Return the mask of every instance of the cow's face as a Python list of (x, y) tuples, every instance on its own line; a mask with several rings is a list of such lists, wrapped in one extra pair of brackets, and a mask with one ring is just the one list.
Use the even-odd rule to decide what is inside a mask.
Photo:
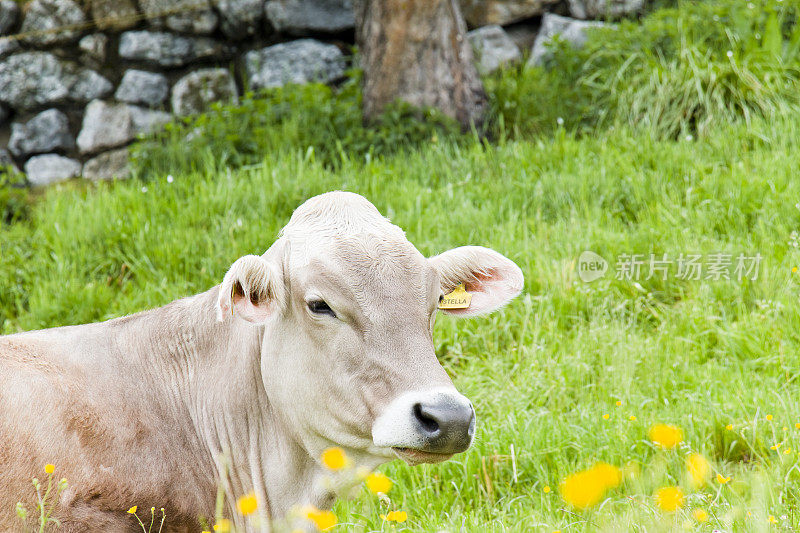
[(502, 306), (521, 291), (523, 278), (519, 267), (498, 253), (482, 247), (461, 247), (427, 259), (363, 197), (348, 193), (329, 193), (311, 199), (298, 208), (281, 236), (264, 256), (245, 256), (232, 265), (220, 290), (220, 310), (229, 312), (232, 305), (235, 316), (265, 326), (260, 365), (270, 411), (281, 418), (314, 458), (329, 446), (341, 446), (360, 461), (371, 465), (396, 455), (410, 463), (438, 462), (469, 448), (475, 431), (475, 412), (469, 400), (458, 392), (435, 356), (432, 331), (441, 298), (463, 283), (471, 297), (470, 307), (443, 311), (463, 317), (488, 312)]

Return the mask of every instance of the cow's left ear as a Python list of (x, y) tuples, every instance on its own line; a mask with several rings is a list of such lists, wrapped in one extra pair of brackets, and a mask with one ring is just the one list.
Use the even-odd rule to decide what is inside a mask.
[(253, 323), (262, 324), (279, 309), (282, 308), (283, 291), (279, 282), (280, 276), (277, 271), (265, 257), (253, 255), (246, 255), (234, 262), (226, 274), (220, 287), (218, 296), (217, 317), (220, 322), (227, 316), (233, 314)]
[(442, 312), (459, 316), (471, 316), (491, 312), (505, 305), (522, 291), (524, 280), (521, 269), (512, 261), (494, 250), (478, 246), (466, 246), (453, 249), (428, 259), (438, 271), (440, 276), (442, 294), (448, 294), (462, 284), (471, 297), (468, 307), (460, 308), (441, 309)]

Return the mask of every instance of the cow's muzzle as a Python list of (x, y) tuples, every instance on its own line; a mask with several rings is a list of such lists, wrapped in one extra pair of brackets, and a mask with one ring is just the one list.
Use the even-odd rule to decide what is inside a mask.
[(413, 463), (442, 461), (469, 448), (474, 436), (476, 419), (473, 407), (468, 399), (453, 389), (441, 388), (428, 391), (407, 392), (391, 402), (375, 422), (372, 429), (373, 441), (376, 446), (391, 448), (402, 458)]

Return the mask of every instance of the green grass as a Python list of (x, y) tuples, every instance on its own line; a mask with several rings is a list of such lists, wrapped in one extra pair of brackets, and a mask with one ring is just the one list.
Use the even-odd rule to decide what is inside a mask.
[[(492, 317), (463, 321), (440, 318), (435, 331), (441, 359), (459, 387), (476, 405), (480, 422), (475, 448), (447, 464), (413, 469), (396, 463), (385, 470), (398, 483), (390, 496), (409, 513), (411, 530), (527, 530), (535, 526), (577, 531), (635, 523), (649, 532), (662, 522), (647, 495), (679, 473), (671, 454), (654, 451), (645, 434), (652, 422), (671, 422), (684, 428), (687, 446), (706, 454), (719, 472), (733, 476), (732, 484), (692, 495), (692, 504), (706, 507), (720, 526), (745, 530), (745, 511), (753, 511), (755, 524), (785, 513), (796, 527), (792, 495), (797, 492), (798, 453), (785, 456), (769, 449), (776, 441), (800, 450), (797, 371), (800, 366), (800, 306), (792, 267), (800, 262), (791, 235), (800, 225), (800, 186), (794, 174), (799, 162), (800, 130), (792, 116), (781, 122), (730, 128), (699, 142), (654, 141), (619, 131), (581, 140), (563, 132), (548, 140), (507, 142), (497, 146), (441, 144), (372, 162), (347, 162), (334, 172), (305, 154), (266, 156), (260, 165), (224, 174), (214, 172), (180, 175), (170, 184), (163, 177), (90, 187), (75, 185), (51, 188), (34, 207), (31, 218), (1, 231), (0, 283), (5, 332), (100, 320), (158, 305), (219, 283), (228, 265), (240, 255), (265, 250), (294, 207), (312, 194), (343, 188), (364, 194), (407, 231), (410, 239), (427, 255), (462, 244), (486, 244), (512, 257), (526, 273), (525, 295)], [(586, 285), (576, 277), (575, 260), (585, 248), (611, 259), (620, 253), (759, 252), (764, 256), (760, 278), (755, 282), (641, 281), (639, 286), (610, 277)], [(597, 460), (639, 464), (643, 477), (612, 493), (610, 501), (588, 516), (568, 514), (556, 493), (542, 494), (545, 484), (555, 488), (562, 477)], [(337, 505), (340, 520), (380, 529), (375, 501), (367, 497)], [(515, 449), (516, 483), (508, 454)]]
[[(480, 419), (475, 447), (445, 464), (413, 468), (397, 463), (382, 468), (396, 483), (390, 494), (394, 507), (408, 511), (410, 520), (398, 528), (419, 531), (665, 531), (687, 528), (702, 531), (790, 531), (800, 526), (796, 500), (800, 485), (800, 321), (798, 232), (800, 228), (800, 128), (793, 95), (770, 91), (769, 107), (714, 107), (660, 131), (611, 105), (607, 121), (583, 115), (602, 111), (590, 102), (610, 102), (606, 86), (579, 84), (563, 94), (551, 70), (536, 69), (502, 75), (490, 81), (498, 130), (495, 144), (422, 126), (415, 140), (396, 149), (354, 126), (358, 101), (329, 94), (302, 96), (283, 117), (274, 114), (252, 126), (277, 144), (230, 137), (231, 109), (221, 108), (201, 120), (205, 136), (186, 154), (179, 126), (167, 133), (162, 150), (145, 144), (139, 155), (139, 177), (128, 182), (62, 185), (48, 189), (16, 223), (0, 227), (0, 329), (3, 333), (106, 319), (159, 305), (217, 284), (236, 257), (266, 250), (295, 207), (311, 195), (339, 188), (364, 194), (427, 255), (468, 243), (493, 247), (516, 261), (526, 274), (525, 294), (493, 316), (463, 321), (440, 317), (434, 330), (440, 359), (461, 391), (473, 400)], [(707, 254), (719, 251), (763, 255), (758, 280), (696, 281), (640, 279), (638, 283), (613, 279), (614, 259), (621, 254)], [(572, 510), (557, 495), (560, 479), (601, 460), (637, 472), (595, 509), (585, 513)], [(335, 507), (344, 530), (390, 530), (378, 517), (381, 505), (365, 494)], [(683, 459), (691, 451), (701, 451), (731, 483), (692, 490), (684, 481)], [(610, 260), (612, 272), (589, 285), (577, 278), (577, 256), (587, 248)], [(646, 434), (655, 422), (676, 424), (684, 430), (684, 444), (670, 452), (656, 450)], [(688, 494), (685, 509), (667, 516), (654, 507), (652, 495), (661, 486), (680, 484)], [(646, 92), (650, 78), (643, 70), (624, 90), (644, 110), (650, 96), (681, 109), (667, 93)], [(727, 45), (710, 25), (708, 42), (694, 36), (685, 48), (702, 54)], [(316, 128), (306, 126), (308, 98), (323, 109)], [(606, 35), (608, 49), (624, 48), (633, 30), (622, 28), (618, 42)], [(691, 510), (697, 506), (710, 512), (708, 524), (692, 523)], [(735, 51), (750, 57), (763, 38)], [(770, 72), (785, 72), (774, 57), (764, 63)], [(703, 7), (682, 3), (681, 17)], [(697, 98), (713, 101), (711, 89), (700, 89)], [(681, 53), (673, 38), (660, 49)], [(732, 2), (707, 2), (712, 8), (728, 9)], [(350, 132), (347, 142), (335, 142), (340, 131)], [(556, 60), (571, 61), (577, 57), (564, 52)], [(732, 92), (719, 101), (738, 101)], [(785, 44), (795, 32), (787, 26)]]

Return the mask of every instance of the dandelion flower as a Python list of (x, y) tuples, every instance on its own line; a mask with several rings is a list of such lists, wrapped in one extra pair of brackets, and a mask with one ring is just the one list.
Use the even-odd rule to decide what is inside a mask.
[(795, 422), (795, 427), (796, 429), (800, 429), (800, 422), (796, 423)]
[(317, 528), (321, 531), (325, 531), (330, 529), (337, 525), (338, 521), (337, 517), (333, 512), (320, 510), (312, 506), (309, 506), (306, 511), (305, 515), (308, 520), (314, 523)]
[(48, 464), (46, 465), (45, 466), (45, 471), (47, 474), (51, 474), (54, 473), (55, 467), (56, 466), (52, 464)]
[(130, 514), (134, 514), (137, 512), (138, 506), (135, 505), (128, 509), (127, 513)]
[(769, 414), (765, 416), (767, 421), (772, 421), (773, 419), (773, 415)]
[(381, 514), (380, 517), (385, 521), (401, 523), (405, 522), (407, 519), (407, 513), (404, 511), (391, 511), (387, 514)]
[(543, 488), (543, 492), (546, 493), (546, 494), (551, 492), (551, 488), (550, 486), (546, 486)]
[(256, 511), (258, 506), (257, 499), (254, 493), (250, 493), (241, 497), (237, 501), (237, 508), (242, 515), (247, 516), (252, 514)]
[(769, 515), (768, 520), (768, 522), (772, 524), (777, 523), (777, 519), (772, 515)]
[(634, 415), (630, 415), (629, 418), (630, 421), (636, 421), (637, 419), (638, 418)]
[(349, 461), (344, 451), (338, 447), (332, 447), (327, 449), (322, 453), (321, 460), (324, 466), (331, 470), (339, 470), (346, 467)]
[(711, 470), (710, 464), (702, 454), (697, 453), (693, 453), (687, 457), (686, 462), (687, 470), (691, 479), (692, 486), (695, 488), (699, 488), (706, 484), (709, 477)]
[(650, 428), (648, 435), (651, 441), (660, 447), (666, 449), (671, 449), (678, 445), (683, 439), (683, 433), (681, 429), (675, 426), (664, 424), (656, 424)]
[(732, 431), (733, 430), (733, 426), (732, 424), (728, 424), (725, 429), (729, 431)]
[(603, 414), (602, 417), (604, 420), (608, 420), (610, 417), (610, 415), (608, 414)]
[(704, 523), (708, 521), (709, 517), (708, 513), (704, 510), (700, 508), (695, 508), (692, 513), (693, 518), (700, 523)]
[(365, 482), (369, 490), (375, 493), (388, 493), (392, 486), (391, 480), (385, 475), (381, 473), (372, 473), (367, 478)]
[(618, 408), (619, 407), (622, 405), (622, 402), (620, 401), (616, 401), (615, 404)]
[(584, 509), (594, 506), (602, 500), (607, 491), (618, 486), (621, 482), (621, 471), (616, 467), (606, 463), (599, 463), (587, 470), (581, 471), (566, 477), (559, 486), (561, 497), (568, 503), (578, 509)]
[(725, 484), (729, 482), (731, 479), (731, 477), (725, 477), (722, 475), (718, 473), (716, 477), (717, 482), (721, 484)]
[(790, 454), (791, 452), (791, 448), (786, 448), (788, 449), (785, 449), (783, 453), (786, 455)]
[(681, 488), (672, 486), (674, 487), (665, 487), (658, 490), (655, 495), (656, 503), (661, 510), (665, 512), (673, 512), (682, 507), (685, 498)]
[(213, 531), (221, 533), (229, 533), (231, 530), (231, 524), (230, 520), (226, 519), (221, 519), (218, 523), (213, 526)]

